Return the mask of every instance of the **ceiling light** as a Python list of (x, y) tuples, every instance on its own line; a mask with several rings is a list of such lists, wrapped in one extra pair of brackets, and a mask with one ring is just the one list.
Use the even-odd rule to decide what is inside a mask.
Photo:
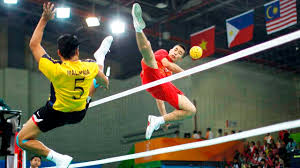
[(17, 4), (18, 0), (4, 0), (4, 3), (9, 4)]
[(119, 20), (115, 20), (117, 21), (112, 22), (111, 27), (112, 33), (119, 34), (119, 33), (123, 33), (125, 30), (125, 23)]
[(162, 9), (167, 7), (169, 5), (166, 3), (160, 2), (162, 3), (158, 3), (157, 2), (156, 7)]
[(89, 27), (93, 27), (101, 25), (100, 24), (99, 19), (96, 17), (88, 17), (87, 19), (86, 17), (86, 22), (88, 26)]
[(69, 18), (70, 16), (70, 8), (64, 7), (59, 7), (61, 8), (57, 8), (56, 11), (56, 17), (59, 18)]

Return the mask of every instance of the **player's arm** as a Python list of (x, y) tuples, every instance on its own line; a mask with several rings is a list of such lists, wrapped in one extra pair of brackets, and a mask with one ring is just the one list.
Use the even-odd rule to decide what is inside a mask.
[(165, 106), (164, 101), (157, 99), (155, 99), (157, 104), (158, 109), (161, 115), (162, 116), (167, 114)]
[(40, 58), (46, 53), (44, 49), (41, 45), (44, 29), (48, 21), (54, 18), (55, 9), (54, 8), (54, 4), (53, 4), (49, 2), (43, 4), (43, 13), (41, 18), (36, 28), (35, 29), (30, 41), (30, 43), (29, 45), (35, 59), (39, 64), (39, 62)]
[[(96, 77), (96, 79), (99, 85), (104, 88), (108, 89), (109, 83), (108, 77), (106, 76), (104, 76), (106, 75), (102, 72), (103, 71), (99, 70), (98, 73)], [(99, 66), (99, 69), (100, 69), (100, 67), (102, 65), (97, 65)]]
[(163, 58), (161, 62), (162, 62), (163, 66), (167, 67), (166, 68), (174, 73), (178, 73), (184, 71), (183, 69), (176, 64), (171, 62), (166, 58)]

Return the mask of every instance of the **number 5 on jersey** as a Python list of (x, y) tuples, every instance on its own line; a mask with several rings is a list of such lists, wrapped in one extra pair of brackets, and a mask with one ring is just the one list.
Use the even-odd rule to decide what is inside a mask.
[(74, 91), (80, 91), (80, 95), (76, 97), (77, 96), (73, 96), (73, 99), (80, 99), (81, 97), (84, 93), (84, 89), (82, 87), (78, 86), (80, 83), (83, 83), (85, 78), (78, 78), (80, 79), (75, 79)]

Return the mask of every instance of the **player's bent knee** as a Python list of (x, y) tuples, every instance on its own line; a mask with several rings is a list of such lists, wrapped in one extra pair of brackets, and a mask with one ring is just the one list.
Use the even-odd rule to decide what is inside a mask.
[(16, 139), (16, 143), (18, 147), (21, 147), (19, 148), (24, 149), (24, 143), (28, 142), (25, 140), (24, 140), (22, 136), (17, 135)]
[(195, 106), (193, 105), (191, 109), (191, 111), (193, 114), (194, 116), (196, 114), (197, 110)]
[(19, 133), (16, 138), (16, 143), (18, 147), (24, 150), (25, 150), (26, 146), (26, 144), (24, 144), (30, 140), (26, 139), (25, 139), (21, 136), (19, 136)]
[(188, 114), (190, 118), (191, 117), (195, 116), (196, 112), (196, 108), (197, 107), (193, 106), (189, 108), (191, 109), (188, 110)]

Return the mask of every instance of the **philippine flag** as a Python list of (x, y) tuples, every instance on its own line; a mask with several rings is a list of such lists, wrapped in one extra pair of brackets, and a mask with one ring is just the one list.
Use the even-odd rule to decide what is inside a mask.
[(249, 10), (251, 11), (248, 11), (239, 15), (226, 20), (227, 35), (228, 45), (229, 48), (246, 42), (252, 40), (253, 36), (254, 22), (253, 20), (254, 16), (254, 10)]

